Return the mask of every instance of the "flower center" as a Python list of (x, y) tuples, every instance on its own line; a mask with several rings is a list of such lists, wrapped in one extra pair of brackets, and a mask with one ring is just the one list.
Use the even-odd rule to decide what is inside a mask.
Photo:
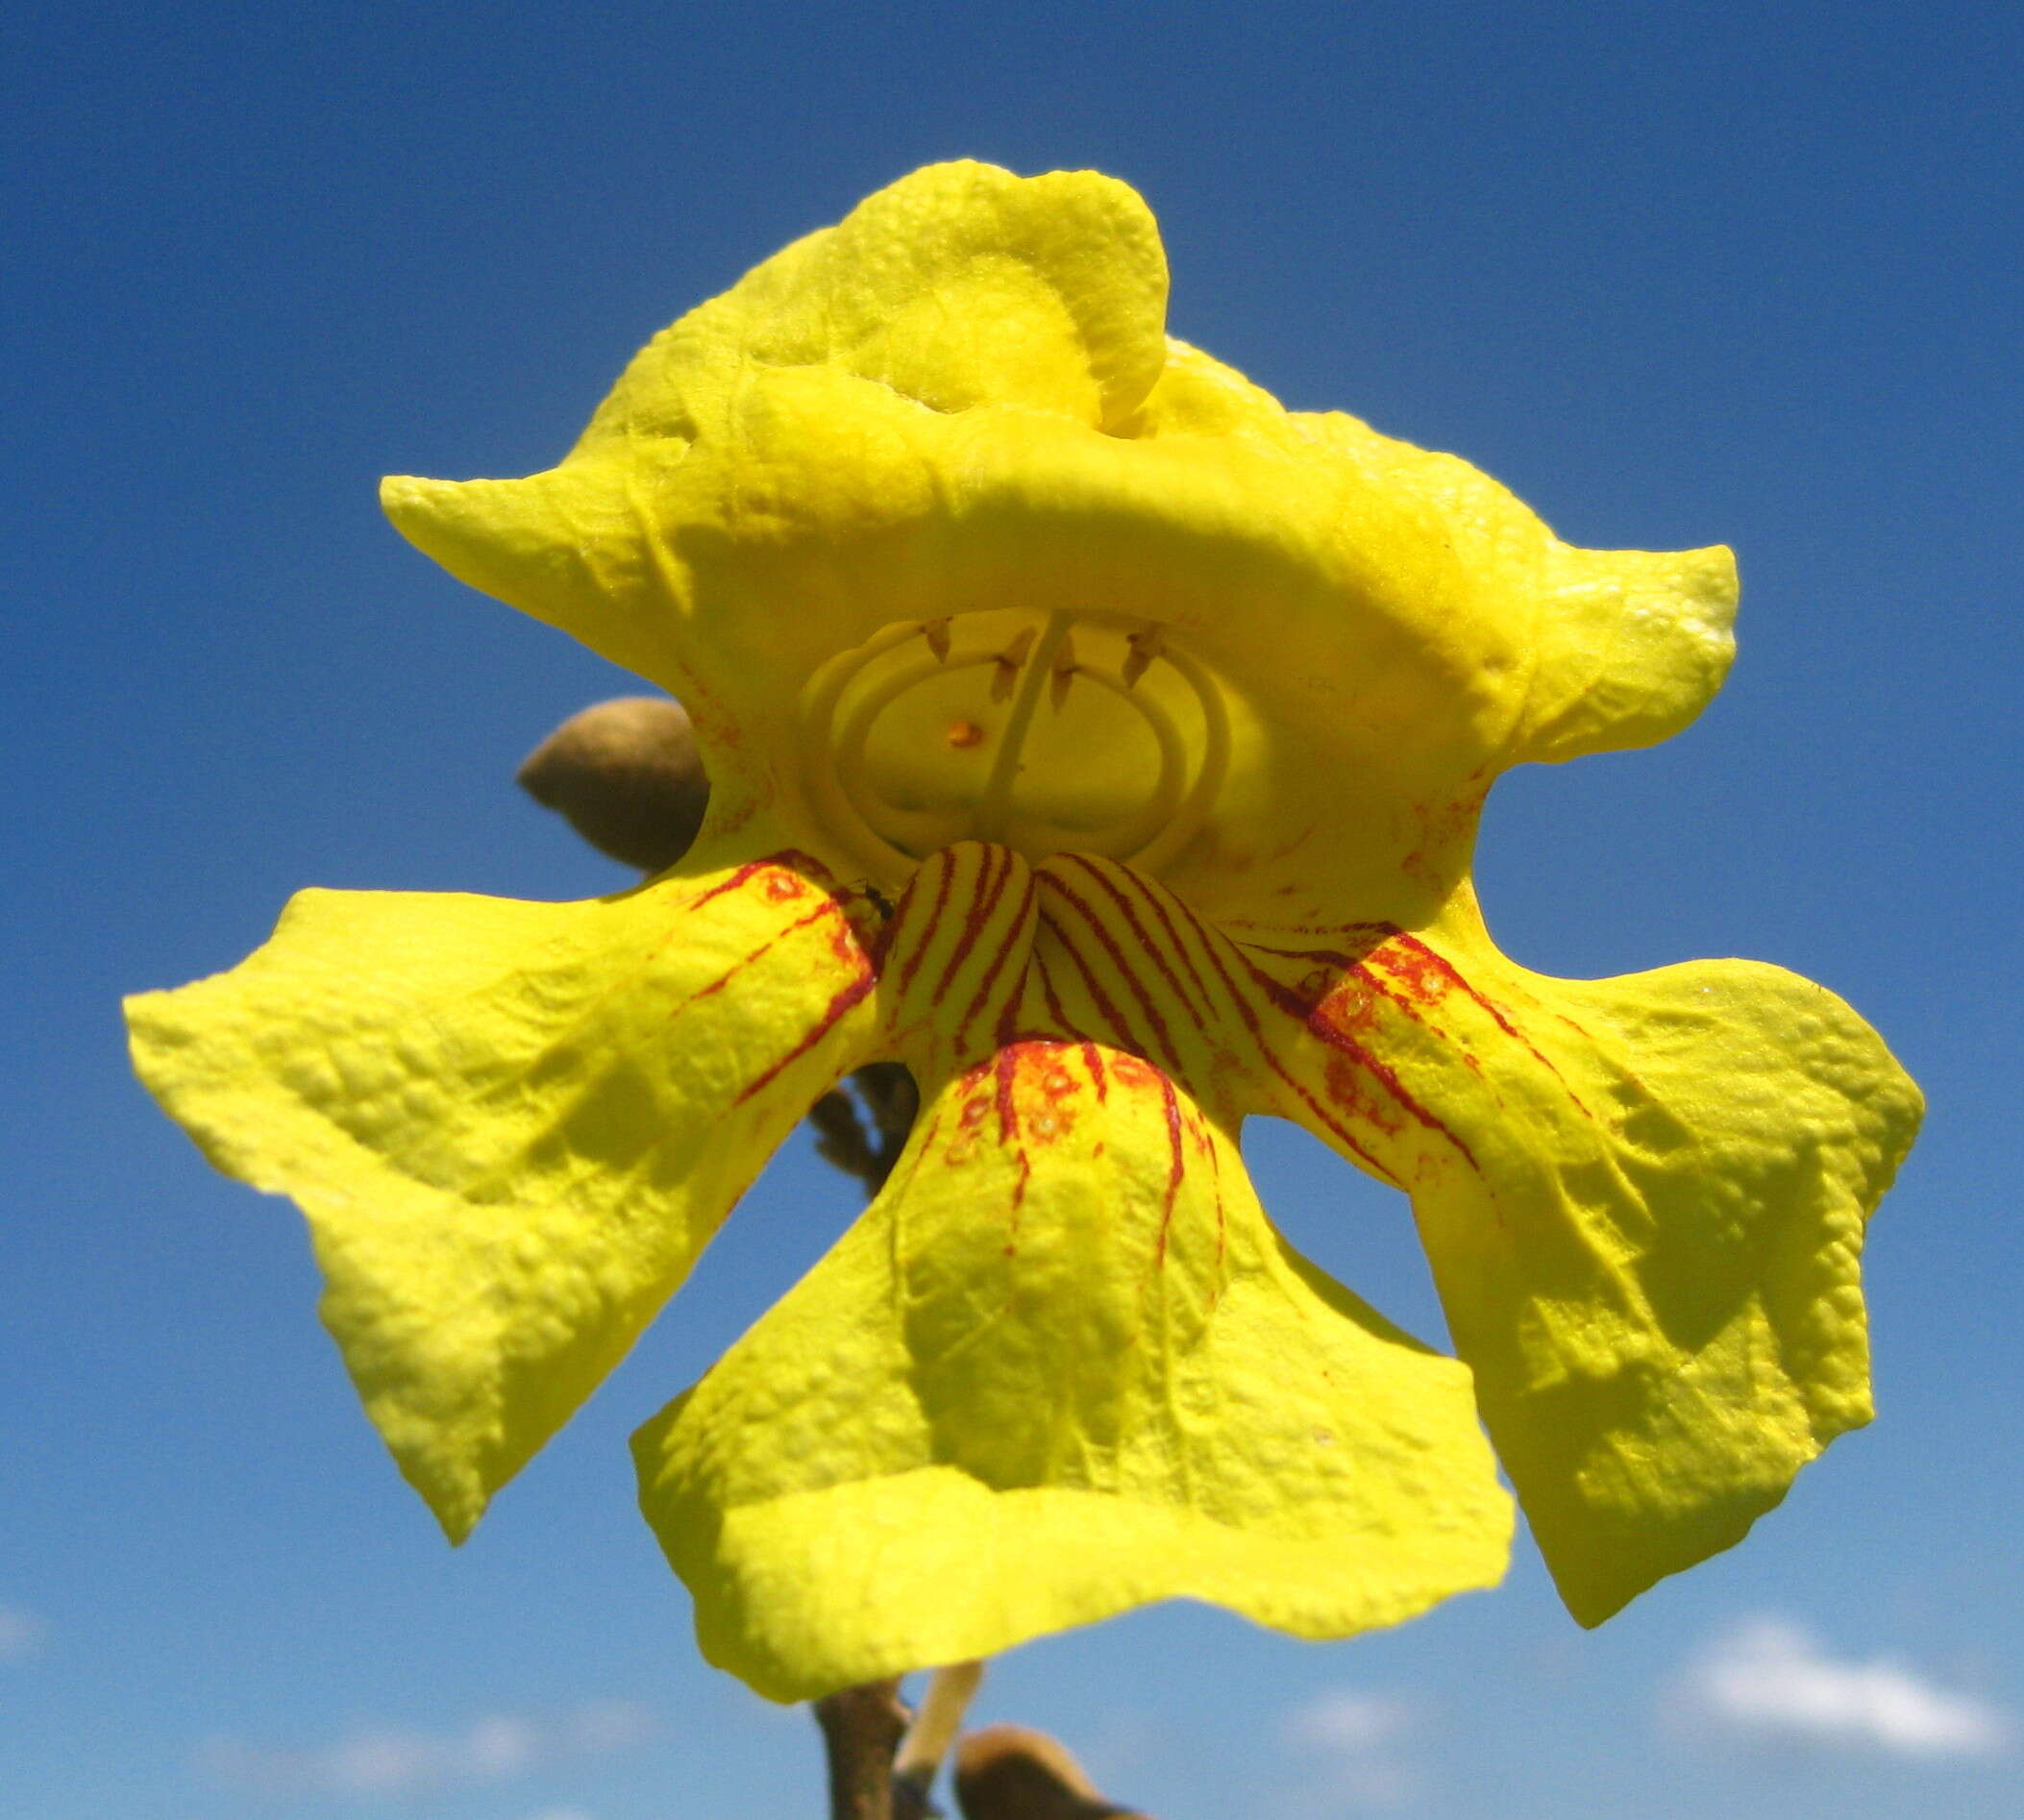
[(817, 671), (802, 696), (805, 787), (826, 819), (874, 876), (901, 877), (928, 854), (964, 839), (1000, 843), (1036, 861), (1062, 850), (1103, 855), (1154, 872), (1197, 833), (1225, 781), (1231, 738), (1221, 683), (1154, 625), (1096, 611), (1006, 609), (891, 625)]

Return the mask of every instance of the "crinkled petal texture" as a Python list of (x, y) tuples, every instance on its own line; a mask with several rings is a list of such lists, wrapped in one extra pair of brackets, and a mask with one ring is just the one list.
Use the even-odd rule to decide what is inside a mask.
[(1875, 1033), (1831, 993), (1771, 967), (1709, 961), (1618, 980), (1569, 983), (1527, 973), (1494, 950), (1466, 893), (1423, 932), (1362, 923), (1283, 942), (1231, 941), (1165, 886), (1115, 862), (1063, 853), (1042, 866), (1035, 973), (1054, 1024), (1150, 1059), (1229, 1118), (1271, 1111), (1296, 1119), (1411, 1197), (1461, 1360), (1472, 1369), (1480, 1410), (1571, 1611), (1594, 1624), (1657, 1580), (1735, 1542), (1832, 1437), (1869, 1419), (1866, 1340), (1857, 1267), (1864, 1223), (1916, 1133), (1921, 1099)]
[[(645, 1513), (695, 1596), (703, 1653), (766, 1694), (790, 1700), (930, 1662), (967, 1659), (1161, 1597), (1198, 1596), (1304, 1636), (1338, 1636), (1397, 1620), (1502, 1575), (1512, 1518), (1470, 1403), (1469, 1371), (1403, 1335), (1292, 1252), (1267, 1225), (1228, 1131), (1173, 1080), (1138, 1057), (1091, 1041), (1008, 1040), (932, 1086), (893, 1181), (837, 1247), (700, 1383), (635, 1438)], [(948, 1008), (936, 1043), (969, 1020), (986, 1034), (1022, 992), (1026, 967), (1006, 962), (1034, 933), (1032, 878), (1006, 849), (971, 849), (933, 859), (897, 915), (886, 967), (894, 1011), (938, 996)]]
[(753, 803), (790, 821), (797, 844), (842, 866), (802, 780), (795, 703), (819, 666), (897, 623), (992, 611), (1101, 613), (1166, 628), (1230, 691), (1239, 748), (1224, 800), (1166, 874), (1208, 914), (1289, 924), (1352, 901), (1363, 915), (1423, 922), (1462, 873), (1476, 808), (1492, 775), (1513, 763), (1653, 742), (1688, 723), (1718, 686), (1730, 659), (1735, 567), (1720, 548), (1671, 554), (1570, 549), (1504, 488), (1463, 462), (1395, 441), (1345, 416), (1291, 413), (1236, 373), (1164, 335), (1166, 267), (1152, 217), (1126, 186), (1086, 171), (1027, 180), (961, 162), (923, 169), (867, 201), (842, 224), (801, 240), (668, 330), (635, 358), (571, 455), (554, 470), (516, 481), (389, 480), (385, 504), (402, 531), (455, 573), (675, 691), (693, 714), (727, 817)]
[(1700, 962), (1609, 981), (1570, 982), (1531, 975), (1495, 953), (1467, 902), (1434, 931), (1357, 931), (1358, 953), (1269, 956), (1282, 1023), (1304, 1022), (1309, 1042), (1283, 1043), (1289, 1114), (1409, 1191), (1460, 1357), (1473, 1368), (1483, 1415), (1568, 1607), (1583, 1623), (1598, 1623), (1654, 1582), (1738, 1541), (1829, 1439), (1870, 1419), (1866, 1337), (1857, 1268), (1865, 1220), (1916, 1133), (1920, 1096), (1872, 1030), (1829, 992), (1772, 967), (1739, 961)]
[(701, 857), (655, 886), (599, 902), (549, 904), (453, 896), (303, 892), (267, 945), (231, 973), (128, 1001), (135, 1059), (143, 1080), (221, 1169), (302, 1205), (327, 1282), (322, 1309), (371, 1418), (454, 1540), (600, 1381), (687, 1271), (731, 1203), (814, 1098), (858, 1057), (871, 1017), (872, 971), (843, 899), (793, 855), (738, 867)]

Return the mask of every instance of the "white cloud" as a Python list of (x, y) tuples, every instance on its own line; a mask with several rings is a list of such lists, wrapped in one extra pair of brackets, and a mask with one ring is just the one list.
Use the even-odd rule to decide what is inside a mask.
[(1419, 1792), (1423, 1781), (1409, 1752), (1425, 1728), (1425, 1714), (1418, 1705), (1397, 1696), (1335, 1687), (1321, 1692), (1289, 1714), (1281, 1730), (1286, 1742), (1314, 1760), (1314, 1772), (1303, 1781), (1304, 1805), (1346, 1808), (1396, 1806)]
[[(320, 1746), (286, 1750), (232, 1739), (213, 1739), (200, 1752), (200, 1764), (214, 1780), (259, 1796), (303, 1798), (323, 1795), (383, 1797), (514, 1779), (574, 1758), (604, 1755), (636, 1745), (658, 1728), (647, 1709), (628, 1703), (605, 1703), (542, 1718), (489, 1715), (446, 1734), (391, 1727), (363, 1728)], [(543, 1820), (583, 1820), (565, 1810)]]
[(1900, 1661), (1882, 1657), (1862, 1660), (1836, 1659), (1803, 1629), (1781, 1619), (1758, 1616), (1718, 1636), (1691, 1666), (1672, 1696), (1675, 1713), (1697, 1729), (1717, 1731), (1745, 1740), (1834, 1751), (1865, 1751), (1924, 1759), (1987, 1758), (2002, 1754), (2011, 1744), (2012, 1726), (2005, 1712), (1977, 1697), (1944, 1688)]
[(22, 1661), (37, 1653), (45, 1636), (45, 1626), (32, 1614), (14, 1608), (0, 1605), (0, 1662)]

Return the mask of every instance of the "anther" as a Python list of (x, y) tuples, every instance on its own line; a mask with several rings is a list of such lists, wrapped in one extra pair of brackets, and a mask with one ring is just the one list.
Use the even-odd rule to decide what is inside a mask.
[(1053, 711), (1059, 712), (1067, 701), (1073, 678), (1077, 669), (1072, 634), (1065, 633), (1056, 649), (1051, 661), (1049, 677), (1050, 704)]
[(1021, 630), (996, 659), (989, 694), (994, 702), (1001, 702), (1009, 698), (1034, 643), (1037, 633), (1037, 627), (1029, 626)]
[(1162, 654), (1165, 633), (1164, 627), (1152, 626), (1127, 635), (1128, 652), (1121, 667), (1121, 679), (1127, 690), (1133, 688), (1153, 661)]

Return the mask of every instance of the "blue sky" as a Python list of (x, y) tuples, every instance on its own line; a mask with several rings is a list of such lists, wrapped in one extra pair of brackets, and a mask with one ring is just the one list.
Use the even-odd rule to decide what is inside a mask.
[[(6, 689), (9, 1209), (0, 1236), (0, 1808), (47, 1820), (403, 1815), (404, 1820), (611, 1820), (815, 1811), (811, 1729), (700, 1664), (682, 1595), (635, 1515), (625, 1435), (701, 1370), (842, 1228), (851, 1195), (797, 1141), (766, 1175), (679, 1300), (581, 1416), (453, 1555), (368, 1433), (321, 1330), (299, 1221), (208, 1170), (126, 1074), (115, 1000), (235, 962), (304, 883), (585, 897), (622, 880), (512, 788), (515, 762), (557, 720), (627, 679), (431, 569), (378, 519), (379, 474), (520, 474), (554, 460), (638, 342), (786, 240), (932, 158), (1101, 167), (1139, 185), (1162, 219), (1174, 274), (1172, 326), (1301, 407), (1339, 406), (1496, 473), (1575, 542), (1665, 549), (1725, 540), (1742, 562), (1741, 656), (1727, 691), (1691, 732), (1659, 750), (1512, 775), (1490, 803), (1478, 877), (1499, 941), (1537, 969), (1586, 976), (1729, 952), (1776, 960), (1835, 987), (1882, 1027), (1932, 1098), (1929, 1132), (1873, 1231), (1868, 1272), (1882, 1419), (1838, 1446), (1747, 1543), (1586, 1635), (1563, 1615), (1525, 1547), (1507, 1585), (1383, 1636), (1308, 1647), (1198, 1608), (1166, 1608), (1021, 1650), (995, 1668), (977, 1710), (1050, 1727), (1160, 1820), (1384, 1813), (1451, 1820), (1563, 1815), (1999, 1816), (2024, 1809), (2018, 1272), (2019, 721), (2018, 11), (1967, 5), (817, 7), (30, 7), (1, 70), (4, 236)], [(1246, 1136), (1266, 1201), (1303, 1247), (1408, 1326), (1442, 1332), (1402, 1209), (1287, 1130)]]

